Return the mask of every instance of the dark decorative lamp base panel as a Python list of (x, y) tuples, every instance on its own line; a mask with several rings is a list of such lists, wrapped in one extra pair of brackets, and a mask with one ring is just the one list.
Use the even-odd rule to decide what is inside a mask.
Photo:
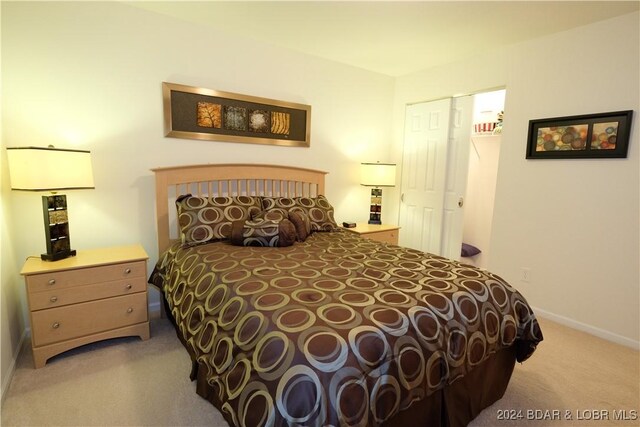
[(55, 261), (67, 258), (76, 255), (76, 251), (71, 249), (70, 244), (69, 222), (67, 211), (67, 203), (65, 195), (52, 195), (48, 196), (42, 196), (42, 201), (47, 252), (46, 254), (41, 254), (41, 259), (48, 261)]
[(368, 223), (371, 224), (381, 224), (381, 210), (382, 188), (371, 188), (371, 194), (370, 215)]

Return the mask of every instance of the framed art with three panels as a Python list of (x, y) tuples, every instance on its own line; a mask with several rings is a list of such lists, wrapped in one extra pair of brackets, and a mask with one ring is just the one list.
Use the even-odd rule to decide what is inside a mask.
[(307, 105), (183, 85), (163, 82), (164, 122), (165, 136), (180, 138), (232, 142), (277, 145), (293, 147), (310, 147), (310, 128), (311, 106)]

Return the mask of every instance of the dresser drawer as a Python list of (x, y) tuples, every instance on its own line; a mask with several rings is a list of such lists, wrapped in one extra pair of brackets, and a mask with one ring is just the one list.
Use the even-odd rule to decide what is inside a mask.
[(133, 278), (101, 283), (56, 289), (52, 289), (40, 292), (35, 292), (28, 295), (29, 303), (29, 307), (31, 311), (46, 309), (95, 300), (116, 296), (127, 295), (146, 290), (146, 277), (131, 277)]
[(110, 298), (104, 300), (88, 302), (69, 306), (31, 312), (33, 343), (36, 347), (61, 341), (147, 321), (147, 292), (141, 292), (135, 294)]
[(145, 277), (146, 273), (146, 261), (131, 262), (86, 268), (81, 268), (73, 270), (55, 271), (27, 276), (27, 292), (31, 293), (63, 288), (103, 282), (112, 281), (134, 277)]

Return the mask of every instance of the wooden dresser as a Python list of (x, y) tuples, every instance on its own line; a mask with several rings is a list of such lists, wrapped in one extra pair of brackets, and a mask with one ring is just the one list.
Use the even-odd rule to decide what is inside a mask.
[(363, 237), (370, 239), (393, 244), (398, 246), (399, 230), (400, 227), (391, 225), (361, 224), (357, 224), (357, 226), (353, 228), (345, 228), (345, 230), (359, 234)]
[(147, 264), (148, 256), (140, 245), (79, 251), (76, 256), (53, 262), (42, 260), (38, 257), (31, 257), (25, 262), (21, 274), (25, 276), (31, 325), (32, 346), (35, 368), (43, 367), (50, 357), (79, 346), (104, 339), (127, 336), (140, 336), (143, 340), (150, 339), (147, 296)]

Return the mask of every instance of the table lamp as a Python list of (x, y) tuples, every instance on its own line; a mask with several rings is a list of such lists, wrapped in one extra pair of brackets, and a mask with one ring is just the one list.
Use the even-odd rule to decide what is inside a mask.
[(382, 187), (395, 187), (396, 165), (394, 164), (376, 162), (378, 163), (361, 163), (361, 185), (373, 187), (371, 190), (371, 198), (369, 219), (368, 224), (381, 224)]
[(55, 261), (76, 255), (76, 251), (71, 249), (66, 195), (56, 193), (61, 190), (80, 189), (94, 189), (90, 152), (82, 150), (61, 149), (50, 147), (7, 147), (10, 179), (12, 190), (33, 191), (48, 191), (52, 194), (42, 196), (42, 206), (46, 239), (47, 253), (41, 255), (42, 260)]

